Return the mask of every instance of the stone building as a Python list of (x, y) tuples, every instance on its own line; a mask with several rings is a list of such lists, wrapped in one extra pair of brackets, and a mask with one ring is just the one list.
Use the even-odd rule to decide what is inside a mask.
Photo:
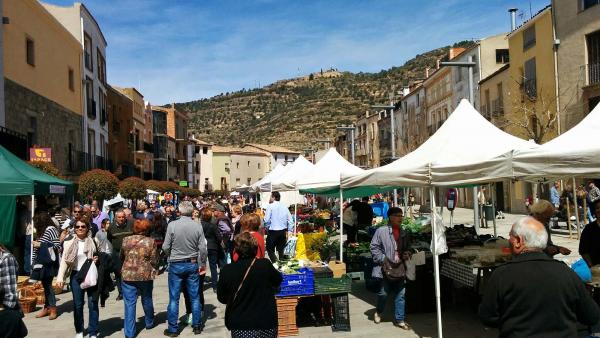
[(52, 154), (52, 162), (68, 179), (76, 179), (82, 168), (80, 158), (82, 147), (82, 111), (81, 96), (82, 89), (80, 60), (82, 56), (81, 44), (36, 0), (3, 0), (3, 16), (5, 16), (10, 24), (3, 24), (3, 51), (5, 114), (5, 127), (20, 134), (26, 135), (28, 148), (34, 145), (51, 148)]
[(134, 146), (132, 130), (133, 130), (133, 100), (116, 89), (109, 85), (107, 93), (109, 122), (109, 134), (108, 153), (113, 163), (114, 173), (119, 177), (124, 178), (132, 176), (140, 177), (140, 168), (134, 165)]
[(220, 190), (228, 191), (244, 185), (251, 185), (264, 177), (269, 170), (270, 160), (270, 153), (263, 151), (257, 151), (248, 149), (232, 147), (212, 146), (213, 156), (213, 180), (214, 188)]
[(188, 150), (190, 152), (189, 157), (193, 159), (188, 164), (188, 181), (190, 182), (190, 186), (199, 190), (202, 192), (213, 190), (213, 157), (212, 144), (206, 142), (195, 138), (195, 135), (191, 135)]
[(256, 144), (246, 143), (242, 148), (257, 151), (261, 151), (269, 153), (270, 159), (270, 168), (267, 170), (272, 170), (279, 164), (285, 164), (293, 162), (297, 159), (300, 154), (300, 152), (288, 149), (284, 147), (272, 145)]

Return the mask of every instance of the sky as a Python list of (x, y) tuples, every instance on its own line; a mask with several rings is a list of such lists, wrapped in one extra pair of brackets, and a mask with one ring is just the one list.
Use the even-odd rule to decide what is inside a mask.
[[(510, 30), (510, 19), (507, 9), (514, 6), (519, 9), (517, 24), (530, 17), (530, 7), (533, 14), (548, 4), (551, 0), (450, 0), (442, 1), (420, 0), (218, 0), (81, 0), (92, 13), (99, 24), (107, 41), (107, 63), (108, 83), (122, 87), (135, 86), (153, 105), (196, 100), (228, 92), (265, 86), (278, 80), (316, 72), (322, 69), (336, 68), (341, 71), (361, 72), (375, 72), (402, 64), (418, 54), (462, 40), (483, 38)], [(74, 0), (44, 0), (44, 2), (60, 5), (70, 5)]]

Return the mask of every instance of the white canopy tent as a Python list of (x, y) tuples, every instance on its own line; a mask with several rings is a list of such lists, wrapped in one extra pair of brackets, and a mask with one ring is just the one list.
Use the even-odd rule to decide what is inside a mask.
[(271, 183), (273, 179), (280, 177), (283, 173), (287, 172), (292, 165), (288, 165), (278, 164), (275, 168), (264, 177), (260, 180), (251, 185), (251, 190), (260, 192), (271, 191)]
[(278, 177), (274, 178), (271, 183), (273, 191), (284, 191), (297, 190), (297, 183), (305, 174), (313, 169), (314, 165), (305, 158), (304, 156), (300, 155), (291, 165), (289, 169), (283, 174)]
[(568, 177), (577, 176), (600, 177), (600, 140), (597, 136), (600, 131), (600, 103), (578, 124), (566, 132), (535, 149), (523, 149), (512, 152), (512, 161), (515, 178), (530, 180), (543, 180), (568, 176)]
[[(349, 176), (342, 175), (342, 181), (340, 195), (348, 189), (402, 186), (454, 186), (468, 184), (475, 182), (487, 182), (511, 176), (510, 163), (506, 161), (489, 162), (489, 166), (475, 167), (479, 164), (515, 149), (528, 149), (537, 145), (503, 132), (488, 121), (467, 101), (463, 99), (441, 127), (424, 143), (412, 152), (386, 166), (369, 170), (357, 175)], [(431, 250), (434, 254), (435, 285), (438, 329), (438, 336), (442, 338), (441, 310), (439, 276), (439, 260), (438, 255), (442, 253), (436, 244), (436, 236), (433, 237)], [(435, 212), (435, 193), (430, 188), (430, 198), (432, 209), (432, 233), (437, 234), (437, 218)]]
[(365, 171), (357, 167), (350, 163), (337, 152), (335, 148), (330, 148), (322, 158), (307, 172), (297, 182), (297, 187), (302, 193), (325, 194), (329, 194), (333, 193), (337, 196), (339, 193), (340, 181), (341, 175), (357, 175)]

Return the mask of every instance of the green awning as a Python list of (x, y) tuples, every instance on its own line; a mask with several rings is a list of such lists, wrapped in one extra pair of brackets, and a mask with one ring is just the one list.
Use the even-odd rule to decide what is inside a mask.
[[(401, 190), (401, 187), (394, 187), (384, 186), (380, 187), (376, 186), (360, 186), (362, 187), (349, 188), (343, 190), (343, 198), (360, 198), (366, 196), (371, 196), (376, 194), (390, 191), (396, 188)], [(299, 193), (309, 193), (317, 195), (335, 198), (340, 196), (339, 186), (328, 188), (306, 189), (301, 189)]]
[(0, 145), (0, 196), (40, 195), (53, 194), (62, 194), (71, 193), (73, 183), (69, 181), (63, 180), (50, 175), (30, 165), (13, 154), (5, 148)]

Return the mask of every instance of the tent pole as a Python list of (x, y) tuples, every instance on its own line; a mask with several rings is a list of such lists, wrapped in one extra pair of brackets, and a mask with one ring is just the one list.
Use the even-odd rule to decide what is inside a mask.
[(474, 227), (477, 235), (479, 235), (480, 231), (479, 230), (479, 221), (480, 223), (479, 214), (479, 208), (477, 195), (478, 191), (477, 190), (477, 186), (474, 186), (472, 190), (473, 194), (473, 198), (474, 218)]
[(33, 193), (31, 196), (31, 227), (32, 225), (31, 232), (30, 253), (30, 262), (31, 272), (33, 269), (33, 250), (34, 232), (35, 228), (34, 225), (35, 201), (35, 196)]
[(572, 178), (572, 185), (574, 201), (574, 205), (576, 220), (577, 234), (577, 238), (579, 241), (581, 232), (580, 229), (580, 221), (578, 207), (576, 191), (576, 181), (574, 175)]
[(567, 195), (566, 201), (567, 207), (567, 226), (569, 233), (569, 237), (570, 239), (573, 238), (572, 235), (572, 231), (570, 217), (571, 217), (570, 208), (570, 204), (568, 196), (568, 193)]
[(297, 203), (294, 203), (294, 236), (296, 236), (297, 230), (297, 214), (298, 216), (297, 209)]
[(407, 192), (407, 188), (403, 188), (403, 195), (404, 209), (403, 216), (404, 214), (406, 218), (407, 212), (407, 203), (408, 197)]
[(497, 237), (497, 233), (496, 214), (496, 189), (495, 184), (490, 184), (489, 186), (489, 190), (491, 194), (492, 200), (492, 209), (493, 221), (493, 225), (494, 237)]
[(343, 192), (340, 186), (340, 233), (339, 235), (340, 237), (339, 243), (340, 241), (340, 262), (343, 262), (343, 214)]
[(441, 307), (440, 281), (439, 272), (439, 257), (437, 254), (436, 231), (436, 224), (435, 201), (435, 195), (434, 190), (430, 188), (430, 207), (432, 211), (431, 217), (432, 227), (432, 240), (433, 252), (434, 268), (435, 288), (436, 302), (437, 318), (438, 338), (443, 338), (442, 328)]

